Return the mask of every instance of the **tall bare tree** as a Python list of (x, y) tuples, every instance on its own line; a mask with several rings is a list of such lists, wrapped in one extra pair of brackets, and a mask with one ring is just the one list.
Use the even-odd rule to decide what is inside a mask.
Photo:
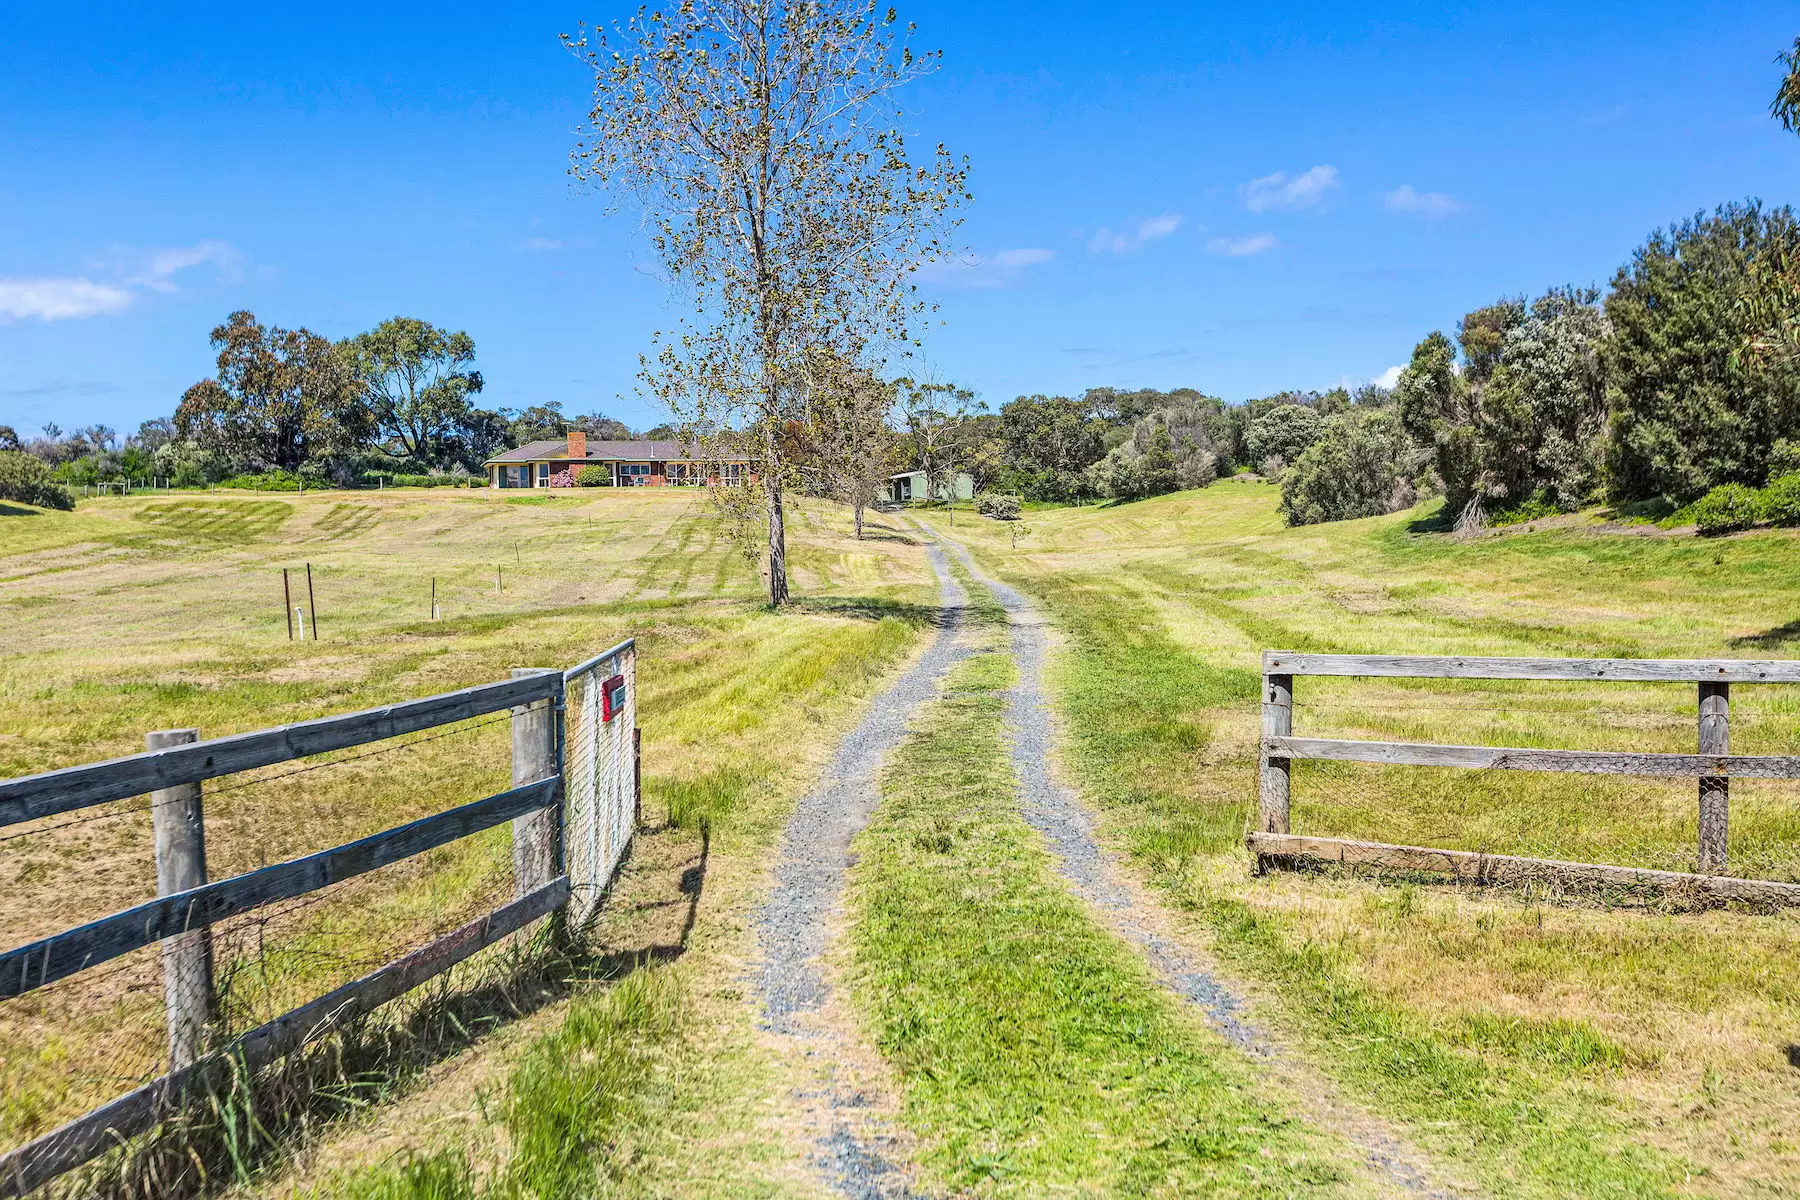
[(915, 55), (908, 43), (914, 29), (871, 0), (682, 0), (666, 10), (645, 10), (610, 30), (584, 29), (564, 42), (595, 74), (590, 123), (572, 154), (572, 174), (638, 202), (666, 279), (690, 299), (693, 312), (674, 329), (656, 334), (656, 351), (643, 357), (642, 379), (689, 430), (742, 428), (755, 434), (767, 524), (770, 602), (779, 606), (788, 600), (782, 496), (789, 470), (780, 445), (784, 428), (804, 419), (806, 356), (824, 348), (851, 362), (915, 343), (924, 308), (910, 277), (920, 263), (952, 254), (953, 209), (966, 198), (967, 167), (940, 144), (926, 162), (912, 161), (894, 97), (897, 88), (935, 68), (938, 54)]

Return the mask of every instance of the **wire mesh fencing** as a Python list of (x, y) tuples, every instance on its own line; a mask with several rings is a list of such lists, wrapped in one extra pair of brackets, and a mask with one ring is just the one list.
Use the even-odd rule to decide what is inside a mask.
[[(563, 948), (536, 919), (565, 904), (576, 923), (590, 917), (629, 847), (636, 816), (636, 647), (628, 641), (572, 670), (529, 685), (533, 703), (507, 712), (507, 699), (480, 702), (469, 717), (305, 756), (189, 784), (200, 874), (173, 887), (165, 877), (170, 789), (13, 824), (0, 835), (0, 878), (12, 881), (0, 910), (0, 941), (18, 979), (0, 979), (0, 1197), (28, 1190), (98, 1153), (101, 1161), (55, 1185), (70, 1194), (172, 1195), (179, 1175), (200, 1171), (193, 1136), (241, 1138), (243, 1129), (186, 1127), (172, 1156), (167, 1108), (157, 1109), (158, 1132), (143, 1140), (108, 1127), (91, 1152), (68, 1149), (71, 1133), (148, 1089), (169, 1091), (198, 1062), (215, 1111), (220, 1065), (254, 1129), (309, 1123), (331, 1105), (297, 1099), (296, 1076), (336, 1093), (383, 1088), (386, 1050), (439, 1035), (420, 1032), (433, 1020), (460, 1036), (494, 1018)], [(344, 855), (400, 836), (405, 846), (204, 919), (191, 927), (95, 960), (79, 959), (61, 974), (31, 978), (52, 944), (82, 938), (192, 887), (238, 888), (251, 874), (290, 871), (302, 860)], [(517, 829), (557, 797), (553, 783), (516, 785), (521, 714), (548, 707), (561, 719), (531, 724), (543, 736), (541, 763), (556, 761), (564, 786), (562, 854), (545, 879), (517, 874)], [(258, 1041), (312, 1049), (270, 1072), (233, 1058)], [(339, 994), (372, 999), (382, 1012), (336, 1001)], [(389, 709), (324, 720), (366, 723)], [(356, 1035), (327, 1044), (313, 1033), (348, 1032)], [(0, 782), (10, 788), (49, 776)], [(284, 1027), (304, 1020), (297, 1040)]]
[(628, 849), (638, 812), (636, 643), (629, 640), (565, 672), (563, 769), (564, 787), (564, 855), (572, 893), (570, 918), (578, 929), (592, 917)]
[[(292, 899), (275, 902), (136, 950), (58, 981), (0, 999), (0, 1153), (4, 1153), (118, 1095), (186, 1065), (196, 1057), (513, 897), (508, 831), (498, 827)], [(350, 841), (506, 785), (506, 717), (503, 713), (379, 745), (222, 778), (203, 790), (207, 875), (220, 880)], [(158, 803), (139, 797), (9, 829), (0, 843), (0, 861), (15, 867), (0, 922), (6, 945), (26, 944), (151, 900), (158, 894), (153, 825)], [(205, 1028), (171, 1028), (170, 1012), (206, 1012)]]

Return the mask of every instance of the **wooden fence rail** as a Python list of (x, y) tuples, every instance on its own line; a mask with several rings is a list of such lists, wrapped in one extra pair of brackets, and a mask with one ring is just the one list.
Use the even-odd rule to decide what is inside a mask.
[[(1731, 683), (1800, 683), (1800, 662), (1757, 660), (1548, 659), (1430, 656), (1374, 656), (1273, 652), (1264, 652), (1258, 823), (1247, 842), (1261, 863), (1297, 858), (1440, 871), (1489, 880), (1552, 876), (1690, 889), (1706, 895), (1800, 905), (1800, 885), (1726, 878), (1730, 778), (1800, 779), (1800, 756), (1729, 754), (1729, 708)], [(1650, 871), (1598, 864), (1580, 864), (1326, 838), (1296, 837), (1291, 832), (1291, 763), (1298, 759), (1397, 765), (1697, 778), (1697, 873)], [(1297, 737), (1292, 729), (1294, 678), (1308, 675), (1453, 679), (1689, 683), (1697, 687), (1697, 754), (1675, 754), (1536, 749)]]
[[(145, 753), (0, 782), (0, 827), (151, 792), (159, 896), (154, 900), (0, 953), (0, 1001), (17, 996), (161, 941), (170, 1054), (168, 1072), (0, 1157), (0, 1197), (22, 1196), (128, 1139), (146, 1133), (178, 1109), (202, 1072), (236, 1063), (251, 1069), (290, 1053), (467, 959), (482, 948), (570, 905), (573, 891), (564, 856), (564, 671), (519, 668), (512, 679), (380, 708), (202, 741), (192, 729), (152, 733)], [(513, 823), (514, 900), (443, 937), (210, 1050), (205, 1036), (216, 1015), (209, 928), (220, 921), (378, 869), (508, 821)], [(503, 710), (512, 710), (512, 788), (336, 847), (218, 881), (206, 880), (202, 781), (423, 730)], [(638, 771), (634, 755), (614, 768), (623, 781), (608, 795), (635, 814)], [(635, 644), (627, 640), (569, 674), (624, 662), (635, 691)], [(587, 805), (583, 819), (619, 818)]]

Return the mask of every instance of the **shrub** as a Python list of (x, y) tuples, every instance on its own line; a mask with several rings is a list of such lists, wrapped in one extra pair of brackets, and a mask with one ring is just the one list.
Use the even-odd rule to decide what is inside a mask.
[(1712, 536), (1749, 528), (1762, 518), (1763, 510), (1762, 498), (1757, 490), (1735, 483), (1729, 483), (1713, 488), (1691, 506), (1689, 511), (1698, 533), (1704, 536)]
[(0, 451), (0, 500), (9, 500), (49, 508), (72, 510), (75, 506), (75, 499), (69, 489), (56, 482), (49, 466), (33, 456), (19, 451)]
[(1326, 420), (1314, 408), (1296, 404), (1277, 404), (1250, 422), (1244, 436), (1245, 449), (1249, 462), (1259, 462), (1277, 456), (1286, 462), (1293, 462), (1323, 434)]
[(241, 474), (220, 480), (216, 486), (225, 488), (277, 492), (299, 492), (303, 482), (300, 475), (280, 469), (265, 472)]
[(154, 453), (154, 472), (166, 478), (173, 487), (182, 488), (206, 487), (228, 477), (233, 473), (232, 466), (223, 456), (189, 442), (175, 440), (166, 443)]
[(1008, 521), (1018, 519), (1022, 509), (1022, 502), (1019, 496), (990, 493), (984, 493), (976, 497), (976, 506), (978, 513), (996, 520)]
[(577, 486), (574, 478), (570, 471), (566, 469), (550, 476), (547, 481), (547, 486), (551, 488), (572, 488)]
[(1774, 479), (1761, 493), (1760, 515), (1762, 520), (1778, 526), (1800, 526), (1800, 472), (1788, 472)]
[(1491, 517), (1489, 523), (1495, 526), (1513, 525), (1559, 515), (1563, 510), (1546, 498), (1542, 492), (1537, 495), (1510, 508), (1494, 513)]
[(578, 486), (587, 487), (610, 486), (612, 481), (610, 469), (603, 465), (591, 464), (582, 466), (575, 474), (575, 479)]
[(1800, 441), (1781, 438), (1774, 442), (1769, 455), (1767, 477), (1771, 482), (1789, 475), (1800, 474)]
[(447, 474), (439, 475), (394, 473), (371, 471), (362, 474), (363, 486), (408, 487), (439, 487), (482, 486), (481, 481)]
[(1407, 507), (1417, 499), (1411, 480), (1414, 456), (1413, 446), (1394, 410), (1352, 410), (1329, 419), (1322, 435), (1284, 472), (1281, 507), (1290, 525), (1303, 525), (1381, 515)]

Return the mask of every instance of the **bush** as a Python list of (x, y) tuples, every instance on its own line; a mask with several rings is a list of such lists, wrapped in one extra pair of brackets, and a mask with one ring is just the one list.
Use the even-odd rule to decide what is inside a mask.
[(1315, 408), (1296, 404), (1279, 404), (1264, 412), (1249, 423), (1244, 435), (1245, 451), (1250, 462), (1260, 462), (1277, 456), (1285, 462), (1293, 462), (1322, 435), (1326, 421)]
[(570, 471), (566, 469), (548, 477), (547, 486), (551, 488), (572, 488), (577, 486), (574, 478)]
[(1019, 519), (1022, 508), (1021, 498), (1017, 496), (989, 493), (984, 493), (977, 496), (975, 502), (978, 513), (996, 520), (1006, 521)]
[(1329, 420), (1322, 435), (1284, 472), (1281, 507), (1289, 525), (1303, 525), (1381, 515), (1410, 506), (1417, 496), (1410, 479), (1414, 463), (1413, 443), (1402, 427), (1397, 413), (1390, 409), (1348, 411)]
[(216, 486), (226, 488), (276, 492), (299, 492), (304, 482), (300, 475), (279, 469), (259, 473), (241, 474), (220, 480)]
[(178, 488), (194, 488), (208, 486), (230, 476), (234, 472), (228, 461), (218, 454), (189, 442), (170, 441), (157, 450), (154, 457), (154, 471), (167, 479), (171, 486)]
[(1544, 518), (1560, 515), (1563, 510), (1540, 493), (1532, 498), (1524, 501), (1514, 507), (1494, 513), (1490, 519), (1490, 524), (1496, 526), (1519, 524)]
[(1734, 482), (1713, 488), (1691, 506), (1689, 512), (1699, 534), (1707, 537), (1749, 528), (1763, 517), (1763, 502), (1759, 491)]
[(69, 489), (56, 482), (49, 466), (33, 456), (19, 451), (0, 451), (0, 500), (8, 500), (48, 508), (71, 510), (75, 507), (75, 499)]
[(1783, 438), (1774, 442), (1769, 455), (1767, 477), (1771, 483), (1785, 476), (1800, 474), (1800, 442)]
[(446, 474), (440, 475), (408, 474), (368, 471), (362, 475), (363, 486), (408, 487), (438, 487), (483, 486), (478, 480)]
[(1761, 493), (1760, 515), (1762, 520), (1778, 526), (1800, 526), (1800, 472), (1788, 472), (1773, 480)]
[(611, 486), (612, 481), (610, 469), (603, 465), (591, 464), (580, 467), (575, 474), (575, 480), (578, 486), (585, 487)]

